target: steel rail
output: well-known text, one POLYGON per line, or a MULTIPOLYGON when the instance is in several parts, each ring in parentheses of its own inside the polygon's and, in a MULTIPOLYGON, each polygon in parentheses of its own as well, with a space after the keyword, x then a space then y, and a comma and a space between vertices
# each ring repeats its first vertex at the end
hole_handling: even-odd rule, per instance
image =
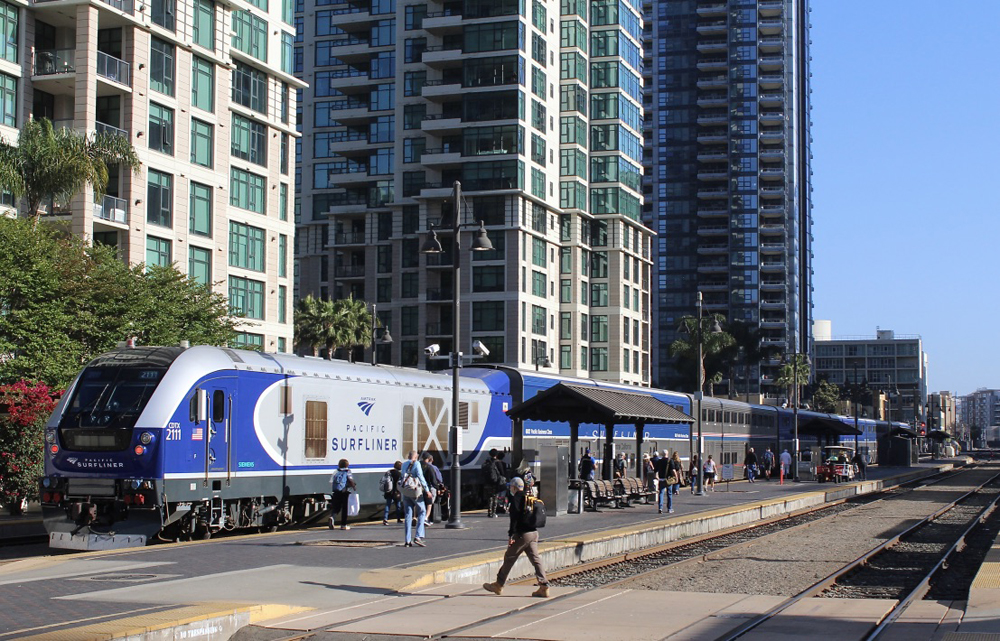
MULTIPOLYGON (((869 562, 875 556, 895 546, 904 538, 915 532, 955 507, 958 503, 979 492, 987 485, 1000 478, 1000 473, 992 476, 972 490, 964 493, 951 502, 862 555, 793 596, 760 615, 749 620, 723 636, 719 637, 719 641, 733 641, 762 625, 801 601, 818 595, 836 584, 837 580, 869 562)), ((978 522, 980 515, 973 521, 978 522)))

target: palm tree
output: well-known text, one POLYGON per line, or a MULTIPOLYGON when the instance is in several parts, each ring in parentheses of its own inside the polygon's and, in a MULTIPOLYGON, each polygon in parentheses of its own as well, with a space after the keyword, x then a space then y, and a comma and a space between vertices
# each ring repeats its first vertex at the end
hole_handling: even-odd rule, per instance
MULTIPOLYGON (((294 316, 294 343, 297 349, 310 346, 313 356, 319 356, 320 348, 328 343, 333 335, 336 315, 331 301, 319 299, 309 295, 297 301, 294 316)), ((332 354, 328 353, 327 358, 331 358, 332 354)))
POLYGON ((725 318, 718 314, 705 316, 701 319, 702 353, 701 363, 697 362, 697 349, 698 319, 693 316, 686 316, 681 319, 680 333, 686 334, 689 338, 678 338, 669 346, 669 352, 678 362, 678 369, 682 369, 681 364, 687 362, 700 370, 703 379, 709 386, 709 396, 713 390, 713 383, 719 381, 722 370, 717 364, 714 357, 732 344, 734 338, 725 331, 714 333, 711 330, 713 320, 721 324, 725 322, 725 318), (706 371, 706 361, 710 367, 710 371, 706 371))
POLYGON ((54 129, 50 120, 29 120, 20 131, 16 146, 0 140, 0 187, 26 200, 28 215, 37 227, 40 206, 47 198, 62 203, 68 202, 88 184, 92 187, 97 199, 105 195, 109 177, 109 166, 122 165, 134 172, 142 166, 137 154, 127 137, 109 133, 85 134, 66 128, 54 129))
POLYGON ((809 382, 810 374, 810 366, 807 354, 793 354, 791 358, 781 366, 779 375, 774 382, 776 386, 788 388, 788 396, 791 404, 793 397, 796 402, 800 400, 792 395, 793 388, 797 389, 809 382))
POLYGON ((372 317, 367 305, 364 301, 354 299, 352 295, 347 298, 334 301, 334 307, 337 325, 337 346, 348 348, 348 360, 354 361, 354 347, 359 346, 367 348, 372 344, 372 317))

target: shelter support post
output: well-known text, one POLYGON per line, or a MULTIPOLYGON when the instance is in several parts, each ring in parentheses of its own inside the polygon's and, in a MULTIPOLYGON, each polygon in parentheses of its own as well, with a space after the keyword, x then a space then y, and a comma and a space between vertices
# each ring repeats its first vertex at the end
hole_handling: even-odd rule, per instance
POLYGON ((518 470, 524 458, 523 449, 523 419, 514 419, 512 422, 512 452, 511 469, 518 470))
POLYGON ((636 437, 635 460, 635 468, 636 478, 643 478, 642 452, 642 448, 644 440, 644 424, 639 421, 636 425, 635 439, 636 437))
POLYGON ((603 468, 603 477, 609 481, 613 480, 613 462, 615 457, 614 446, 614 425, 610 423, 605 423, 605 442, 603 468))
POLYGON ((578 451, 579 429, 579 422, 570 422, 570 442, 569 471, 569 478, 574 479, 578 478, 578 465, 579 455, 578 451))

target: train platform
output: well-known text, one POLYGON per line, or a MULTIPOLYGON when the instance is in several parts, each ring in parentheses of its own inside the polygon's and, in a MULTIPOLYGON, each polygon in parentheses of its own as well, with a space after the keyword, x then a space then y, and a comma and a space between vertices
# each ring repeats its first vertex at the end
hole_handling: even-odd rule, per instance
MULTIPOLYGON (((427 528, 427 548, 402 547, 402 525, 382 526, 379 521, 342 530, 315 529, 217 538, 205 541, 101 552, 52 554, 0 564, 0 639, 228 638, 240 629, 239 638, 276 638, 286 631, 331 628, 344 634, 365 633, 424 636, 446 632, 451 636, 498 636, 546 639, 578 637, 589 620, 602 639, 647 638, 639 629, 669 602, 671 611, 733 627, 732 619, 760 609, 770 597, 716 594, 699 606, 680 595, 618 591, 623 594, 576 593, 572 588, 554 588, 552 603, 530 608, 519 625, 531 627, 533 637, 512 630, 510 616, 540 601, 529 597, 531 586, 509 585, 500 599, 481 591, 477 584, 493 578, 505 551, 507 518, 488 519, 483 512, 462 514, 466 529, 427 528), (557 618, 570 633, 546 632, 557 618)), ((967 461, 962 459, 949 462, 937 461, 906 469, 869 467, 869 481, 844 484, 737 482, 697 498, 684 488, 675 501, 675 513, 659 515, 654 504, 551 517, 542 535, 541 551, 549 570, 743 524, 924 477, 967 461)), ((650 623, 649 639, 666 637, 662 620, 650 623)), ((527 576, 530 570, 523 558, 510 577, 527 576)))
POLYGON ((6 507, 0 509, 0 545, 4 539, 11 539, 35 536, 45 534, 40 505, 36 503, 29 503, 24 513, 16 516, 10 515, 6 507))

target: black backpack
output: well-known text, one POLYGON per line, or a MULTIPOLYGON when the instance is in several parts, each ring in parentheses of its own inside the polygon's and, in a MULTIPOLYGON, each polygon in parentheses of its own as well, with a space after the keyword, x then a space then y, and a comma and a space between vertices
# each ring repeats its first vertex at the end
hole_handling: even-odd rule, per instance
POLYGON ((524 522, 525 524, 536 529, 543 528, 546 523, 546 512, 544 502, 536 497, 530 496, 525 496, 524 522))
POLYGON ((487 458, 482 465, 482 469, 485 481, 492 485, 498 485, 500 481, 500 476, 496 465, 496 461, 492 458, 487 458))

